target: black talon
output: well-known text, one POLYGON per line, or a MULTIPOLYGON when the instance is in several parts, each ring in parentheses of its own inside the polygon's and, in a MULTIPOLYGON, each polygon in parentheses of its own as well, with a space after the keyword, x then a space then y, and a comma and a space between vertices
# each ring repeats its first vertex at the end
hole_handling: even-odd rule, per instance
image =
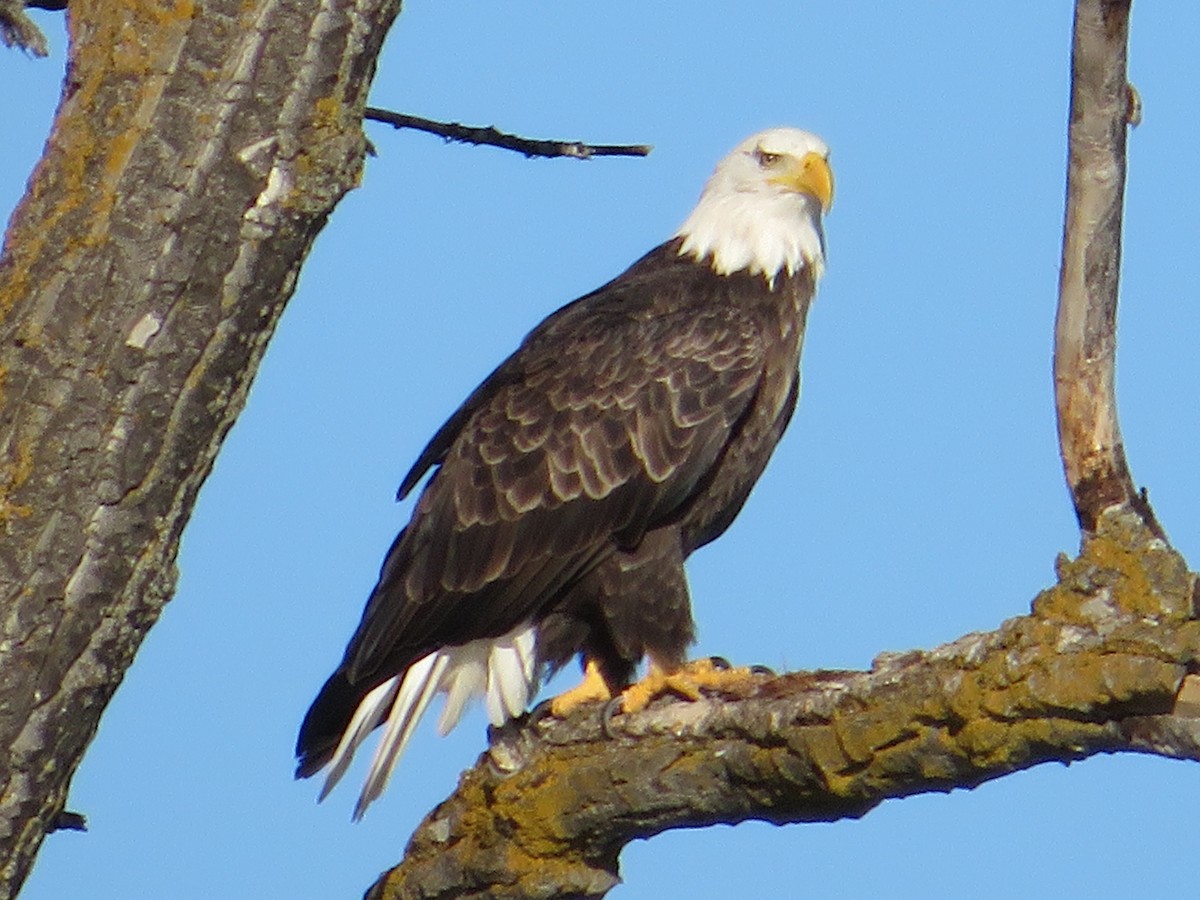
POLYGON ((777 674, 775 670, 765 665, 757 664, 750 666, 750 673, 758 676, 775 677, 777 674))
POLYGON ((527 729, 532 729, 537 727, 543 719, 553 716, 552 707, 553 703, 552 699, 546 699, 535 706, 526 716, 523 727, 527 729))
POLYGON ((623 711, 624 703, 624 696, 618 695, 606 703, 601 714, 601 723, 602 729, 606 737, 610 739, 618 739, 619 735, 613 730, 613 720, 616 715, 623 711))
POLYGON ((710 656, 708 659, 713 668, 720 670, 728 670, 732 668, 732 664, 725 658, 720 656, 710 656))

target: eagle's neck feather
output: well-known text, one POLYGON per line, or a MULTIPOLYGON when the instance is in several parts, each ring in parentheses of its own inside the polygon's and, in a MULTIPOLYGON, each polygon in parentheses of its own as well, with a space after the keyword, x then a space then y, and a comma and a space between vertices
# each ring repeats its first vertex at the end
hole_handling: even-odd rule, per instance
POLYGON ((793 275, 809 267, 816 282, 824 270, 824 245, 819 206, 813 198, 791 192, 706 192, 675 235, 682 239, 679 253, 703 261, 707 260, 717 274, 728 275, 742 271, 763 275, 772 286, 779 274, 793 275))

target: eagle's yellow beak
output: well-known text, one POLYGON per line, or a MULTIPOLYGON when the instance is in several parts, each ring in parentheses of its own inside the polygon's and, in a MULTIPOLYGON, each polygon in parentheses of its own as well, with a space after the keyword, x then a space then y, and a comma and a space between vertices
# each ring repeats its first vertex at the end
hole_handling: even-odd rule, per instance
POLYGON ((823 212, 828 213, 832 204, 834 189, 833 175, 827 159, 817 152, 810 152, 799 160, 789 159, 787 169, 773 180, 793 190, 813 196, 820 202, 823 212))

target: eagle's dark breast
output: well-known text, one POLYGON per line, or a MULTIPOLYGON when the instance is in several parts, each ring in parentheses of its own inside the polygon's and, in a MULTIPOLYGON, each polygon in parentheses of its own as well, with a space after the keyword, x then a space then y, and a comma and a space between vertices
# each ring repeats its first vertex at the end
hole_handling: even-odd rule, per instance
POLYGON ((718 275, 704 262, 680 256, 678 238, 654 250, 611 283, 548 316, 470 397, 433 438, 401 485, 402 496, 433 466, 438 467, 420 497, 412 520, 392 546, 347 654, 306 717, 298 747, 301 775, 323 766, 365 692, 434 650, 507 633, 525 621, 537 624, 537 662, 553 670, 578 653, 596 661, 614 686, 626 682, 645 653, 668 667, 680 663, 694 635, 683 562, 692 551, 722 534, 740 510, 793 413, 798 389, 798 363, 813 281, 807 269, 793 276, 718 275))

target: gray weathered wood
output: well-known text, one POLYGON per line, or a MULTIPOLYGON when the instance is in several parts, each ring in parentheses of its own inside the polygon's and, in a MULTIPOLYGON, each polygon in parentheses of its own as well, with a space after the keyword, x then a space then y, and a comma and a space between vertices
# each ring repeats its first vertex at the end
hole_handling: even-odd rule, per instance
POLYGON ((1127 78, 1127 46, 1131 0, 1079 0, 1076 5, 1072 53, 1072 88, 1070 108, 1068 176, 1059 303, 1055 334, 1054 379, 1062 460, 1079 522, 1085 532, 1093 531, 1100 512, 1119 503, 1137 509, 1152 529, 1162 533, 1147 502, 1137 493, 1126 460, 1118 421, 1115 388, 1116 323, 1121 253, 1123 201, 1126 176, 1126 144, 1132 97, 1127 78))

